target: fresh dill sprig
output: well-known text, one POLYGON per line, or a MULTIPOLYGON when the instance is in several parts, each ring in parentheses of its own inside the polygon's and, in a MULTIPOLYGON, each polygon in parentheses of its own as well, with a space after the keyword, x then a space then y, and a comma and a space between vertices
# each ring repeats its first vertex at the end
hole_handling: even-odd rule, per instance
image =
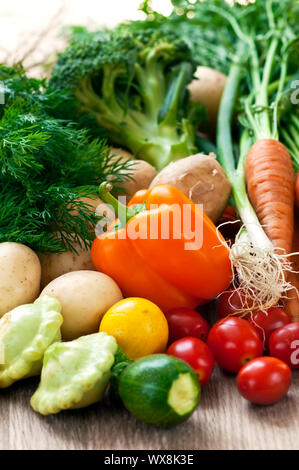
POLYGON ((4 84, 5 96, 5 105, 0 106, 0 242, 9 241, 23 243, 38 251, 51 252, 76 251, 75 246, 89 247, 94 237, 92 226, 97 220, 91 205, 81 198, 85 196, 93 199, 99 185, 105 178, 113 181, 115 187, 119 187, 124 179, 129 177, 130 172, 128 164, 111 158, 109 154, 110 150, 105 139, 90 140, 87 130, 79 129, 73 122, 52 117, 54 109, 63 102, 65 95, 58 92, 47 92, 44 81, 28 78, 20 66, 9 68, 0 64, 0 78, 4 84))

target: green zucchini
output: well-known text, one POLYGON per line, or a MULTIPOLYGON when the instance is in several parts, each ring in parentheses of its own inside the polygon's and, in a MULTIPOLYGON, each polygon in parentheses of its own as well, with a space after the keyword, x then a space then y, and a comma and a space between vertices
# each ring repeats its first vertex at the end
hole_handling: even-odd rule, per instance
POLYGON ((120 397, 127 409, 137 418, 145 423, 163 426, 170 426, 182 422, 190 416, 197 406, 200 398, 200 386, 196 376, 192 368, 185 362, 177 358, 164 354, 156 354, 139 359, 129 365, 121 374, 118 387, 120 397))

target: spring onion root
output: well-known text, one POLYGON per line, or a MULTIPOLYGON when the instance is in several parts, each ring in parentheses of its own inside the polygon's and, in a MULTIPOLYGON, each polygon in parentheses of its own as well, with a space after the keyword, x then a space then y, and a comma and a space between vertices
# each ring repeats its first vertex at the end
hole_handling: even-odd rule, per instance
POLYGON ((236 238, 235 244, 231 247, 230 254, 231 261, 237 272, 237 282, 235 281, 235 288, 242 293, 241 299, 242 299, 244 311, 267 308, 277 304, 280 298, 288 291, 294 288, 286 279, 286 272, 293 272, 292 264, 288 255, 277 253, 272 246, 267 249, 255 245, 251 242, 247 232, 241 229, 236 238))

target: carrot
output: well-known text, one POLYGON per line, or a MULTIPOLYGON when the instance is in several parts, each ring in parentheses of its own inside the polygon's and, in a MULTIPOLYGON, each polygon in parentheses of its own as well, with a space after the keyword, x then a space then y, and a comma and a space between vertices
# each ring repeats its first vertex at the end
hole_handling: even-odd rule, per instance
POLYGON ((297 173, 295 187, 295 195, 297 207, 299 208, 299 173, 297 173))
POLYGON ((294 224, 294 175, 291 158, 287 149, 282 143, 277 140, 271 138, 258 140, 254 143, 247 154, 245 168, 245 173, 247 184, 247 188, 251 202, 267 235, 272 242, 275 248, 282 249, 287 253, 291 253, 294 224))
MULTIPOLYGON (((299 273, 289 273, 288 279, 294 287, 294 289, 288 292, 288 298, 285 303, 285 308, 291 317, 294 322, 299 320, 299 299, 296 290, 297 289, 299 294, 299 273)), ((295 214, 295 224, 293 242, 292 250, 295 254, 299 252, 299 209, 295 214)), ((292 257, 294 271, 299 271, 299 255, 295 255, 297 256, 292 257)), ((297 176, 297 182, 298 180, 298 174, 297 176)))

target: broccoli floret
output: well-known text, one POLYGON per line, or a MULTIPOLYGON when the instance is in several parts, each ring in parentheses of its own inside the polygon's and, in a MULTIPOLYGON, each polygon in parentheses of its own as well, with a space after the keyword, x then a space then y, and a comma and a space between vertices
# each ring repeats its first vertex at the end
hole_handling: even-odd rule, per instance
POLYGON ((79 112, 94 116, 98 124, 106 129, 109 137, 114 143, 127 148, 136 156, 146 160, 159 170, 172 161, 192 154, 195 150, 195 140, 194 123, 203 117, 203 110, 201 106, 189 104, 187 85, 191 80, 195 68, 188 45, 174 34, 165 34, 152 30, 132 32, 129 27, 123 30, 119 28, 112 31, 91 33, 87 31, 74 34, 67 49, 59 57, 49 83, 50 89, 60 89, 67 90, 77 102, 79 112))

